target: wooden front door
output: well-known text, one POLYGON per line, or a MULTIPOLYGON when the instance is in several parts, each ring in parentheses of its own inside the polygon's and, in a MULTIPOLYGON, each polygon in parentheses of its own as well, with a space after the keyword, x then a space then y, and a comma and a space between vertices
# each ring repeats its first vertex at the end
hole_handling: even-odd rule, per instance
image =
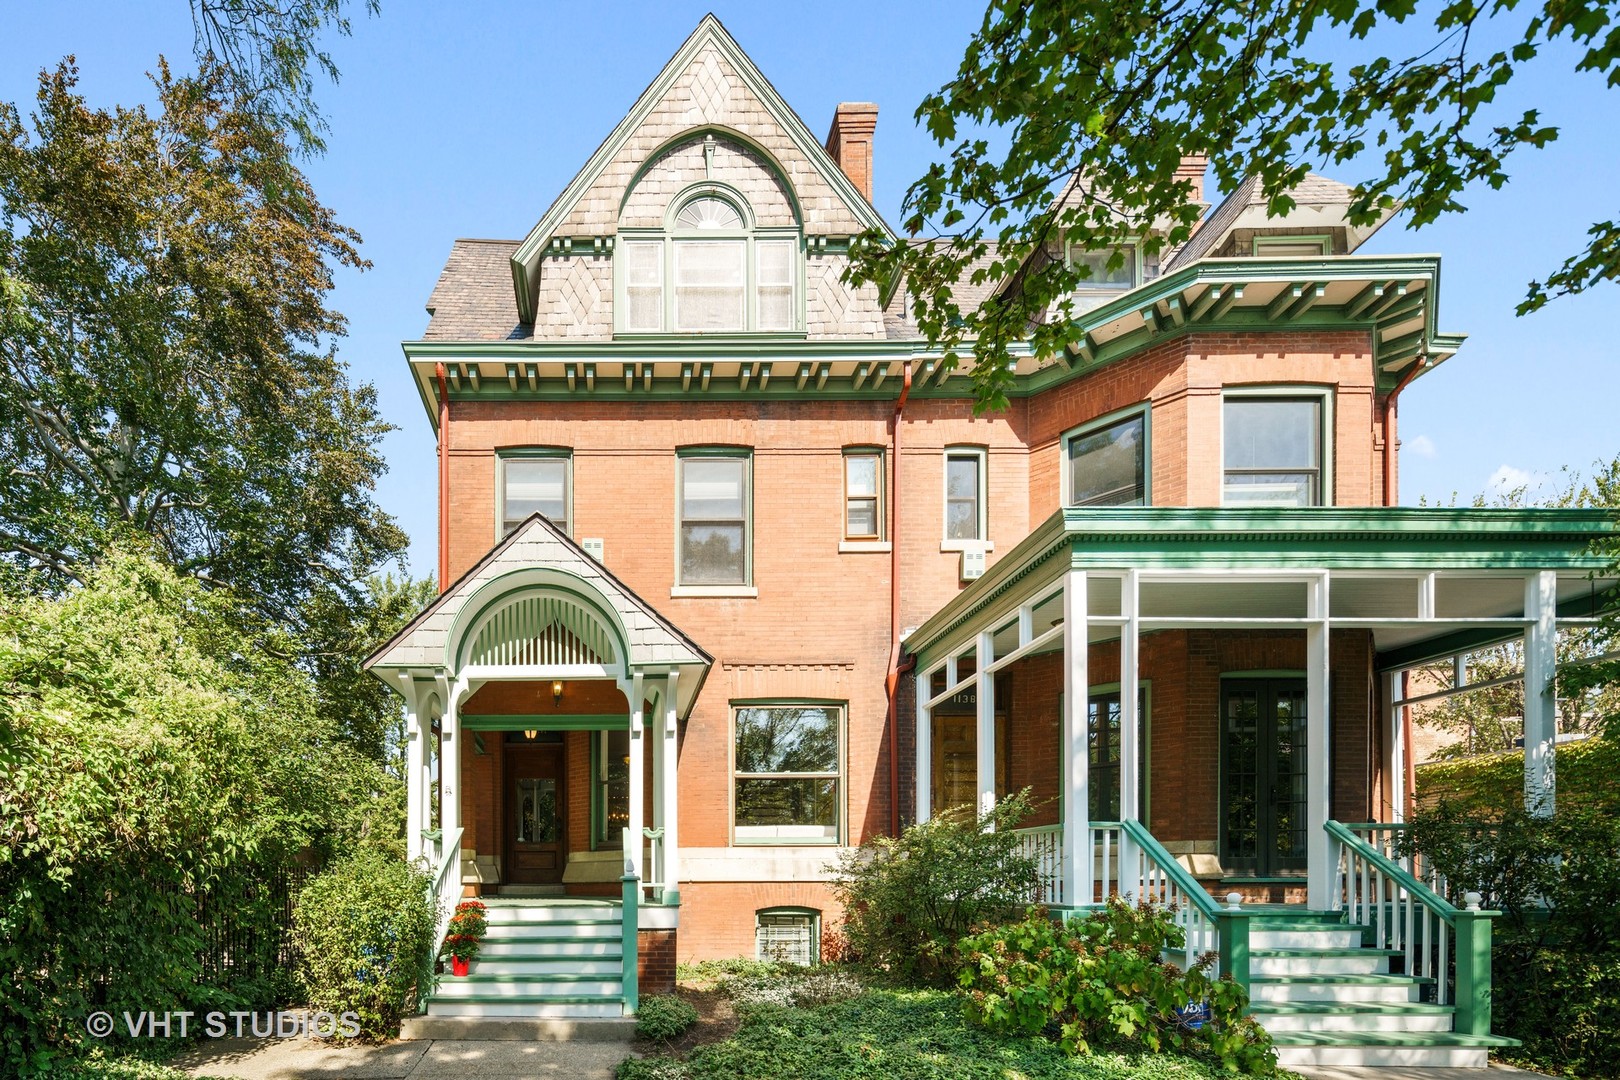
POLYGON ((515 884, 549 884, 561 882, 566 858, 565 799, 565 776, 563 746, 559 744, 507 744, 504 749, 503 809, 505 842, 504 881, 515 884))
POLYGON ((1230 873, 1267 877, 1295 875, 1306 869, 1306 683, 1297 679, 1231 679, 1222 682, 1222 863, 1230 873))

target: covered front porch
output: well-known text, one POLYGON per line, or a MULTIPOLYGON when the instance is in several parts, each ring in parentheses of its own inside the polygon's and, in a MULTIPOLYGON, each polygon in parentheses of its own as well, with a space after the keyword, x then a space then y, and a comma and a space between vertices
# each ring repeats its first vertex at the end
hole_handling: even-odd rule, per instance
POLYGON ((1030 789, 1036 810, 1020 833, 1041 864, 1041 898, 1057 909, 1086 908, 1113 894, 1176 905, 1187 936, 1187 958, 1217 950, 1224 969, 1249 982, 1248 920, 1275 912, 1254 900, 1288 901, 1298 914, 1352 923, 1420 991, 1459 1008, 1459 1031, 1489 1034, 1489 1006, 1463 957, 1477 960, 1476 920, 1464 897, 1446 897, 1412 876, 1389 842, 1409 803, 1401 672, 1493 642, 1523 639, 1525 656, 1526 806, 1550 813, 1554 798, 1556 640, 1559 631, 1593 625, 1611 587, 1608 554, 1593 547, 1612 533, 1606 512, 1564 510, 1119 508, 1061 510, 907 639, 915 659, 917 819, 960 805, 984 809, 1011 792, 1030 789))

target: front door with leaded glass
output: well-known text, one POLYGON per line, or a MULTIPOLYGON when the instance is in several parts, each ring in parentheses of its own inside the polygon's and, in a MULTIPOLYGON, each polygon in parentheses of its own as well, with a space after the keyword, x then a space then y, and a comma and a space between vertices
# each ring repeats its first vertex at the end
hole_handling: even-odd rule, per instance
POLYGON ((1262 877, 1291 876, 1306 870, 1306 681, 1295 679, 1230 679, 1222 682, 1221 857, 1223 866, 1229 874, 1262 877))
POLYGON ((504 881, 515 884, 551 884, 561 882, 565 863, 563 746, 559 744, 507 742, 505 753, 503 813, 506 842, 504 881))

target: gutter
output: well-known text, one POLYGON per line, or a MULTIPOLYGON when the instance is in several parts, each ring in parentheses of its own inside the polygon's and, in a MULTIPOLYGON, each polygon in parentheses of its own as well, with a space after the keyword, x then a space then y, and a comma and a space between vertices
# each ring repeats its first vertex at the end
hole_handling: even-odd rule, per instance
POLYGON ((900 661, 900 566, 901 420, 912 386, 912 362, 908 358, 904 362, 902 387, 891 417, 891 441, 892 479, 889 505, 890 521, 889 538, 891 550, 891 650, 885 683, 888 708, 886 725, 890 756, 890 835, 898 836, 900 832, 899 789, 899 732, 897 694, 902 668, 900 661))
MULTIPOLYGON (((1387 397, 1384 404, 1383 505, 1389 507, 1397 505, 1396 470, 1398 399, 1401 393, 1428 365, 1428 358, 1420 344, 1417 358, 1387 397)), ((1401 739, 1403 744, 1404 791, 1407 805, 1400 808, 1401 820, 1409 820, 1411 811, 1415 806, 1415 775, 1413 719, 1410 707, 1402 707, 1401 739)), ((1403 701, 1410 696, 1410 670, 1403 670, 1401 676, 1401 697, 1403 701)))
POLYGON ((439 506, 438 562, 438 582, 441 595, 449 588, 448 517, 449 489, 448 464, 448 435, 449 407, 445 365, 440 362, 435 365, 435 373, 438 389, 439 404, 438 427, 438 463, 439 469, 438 484, 439 506))

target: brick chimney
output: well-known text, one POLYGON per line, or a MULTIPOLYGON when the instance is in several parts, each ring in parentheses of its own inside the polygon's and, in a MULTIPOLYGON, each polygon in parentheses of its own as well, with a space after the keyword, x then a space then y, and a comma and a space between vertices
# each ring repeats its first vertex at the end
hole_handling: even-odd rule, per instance
POLYGON ((1190 203, 1205 203, 1203 189, 1205 173, 1210 160, 1207 154, 1191 154, 1181 157, 1175 176, 1176 181, 1188 181, 1192 184, 1189 196, 1190 203))
POLYGON ((873 197, 873 136, 877 120, 878 107, 875 103, 848 102, 837 105, 826 142, 826 149, 849 179, 870 203, 873 197))

